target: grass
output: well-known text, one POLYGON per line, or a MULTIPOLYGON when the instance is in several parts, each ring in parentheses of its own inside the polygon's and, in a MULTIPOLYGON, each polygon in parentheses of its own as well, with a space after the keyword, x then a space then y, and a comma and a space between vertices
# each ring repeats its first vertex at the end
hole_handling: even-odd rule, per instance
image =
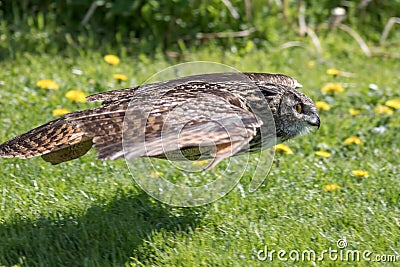
MULTIPOLYGON (((0 265, 35 266, 242 266, 286 265, 293 262, 287 253, 288 261, 272 260, 260 261, 256 256, 262 249, 292 251, 314 250, 319 253, 330 248, 337 249, 337 240, 347 240, 349 250, 370 251, 375 255, 399 255, 400 239, 400 184, 398 180, 399 169, 400 111, 396 109, 392 116, 374 113, 374 107, 390 99, 400 98, 399 60, 387 58, 366 58, 354 43, 350 43, 346 36, 338 34, 323 40, 324 55, 320 60, 310 51, 297 47, 274 51, 254 50, 245 52, 229 52, 213 47, 185 50, 179 59, 169 59, 158 52, 151 58, 139 53, 133 56, 125 54, 124 49, 104 51, 71 49, 59 54, 52 52, 40 54, 14 50, 15 58, 7 57, 0 62, 0 126, 0 139, 3 141, 54 118, 51 111, 58 106, 74 110, 92 107, 90 103, 73 103, 63 96, 69 89, 79 89, 88 94, 136 85, 163 68, 183 61, 206 60, 224 63, 245 71, 280 72, 296 77, 304 86, 302 90, 314 100, 327 102, 332 108, 328 111, 320 111, 322 124, 320 130, 287 143, 294 154, 278 154, 269 176, 260 188, 252 194, 247 191, 250 177, 247 173, 237 186, 225 197, 208 205, 195 208, 175 208, 161 203, 146 195, 133 180, 124 161, 104 162, 95 160, 94 151, 79 159, 53 167, 39 158, 25 160, 13 159, 2 159, 0 210, 0 265), (320 88, 328 82, 338 82, 344 86, 345 92, 333 96, 322 93, 320 88), (61 86, 58 91, 40 89, 35 86, 37 81, 46 78, 53 79, 61 86), (114 66, 107 65, 102 58, 106 52, 121 55, 121 64, 114 66), (354 77, 332 76, 325 73, 330 68, 353 73, 354 77), (359 145, 344 146, 343 141, 350 136, 357 136, 363 142, 359 145), (115 72, 129 76, 129 81, 116 82, 112 76, 115 72), (369 176, 364 178, 353 176, 352 170, 368 170, 369 176), (331 153, 329 158, 318 157, 315 152, 321 150, 331 153), (341 188, 331 191, 324 191, 325 185, 336 184, 341 188), (361 115, 354 116, 347 111, 351 108, 360 109, 361 115), (387 130, 378 134, 374 129, 381 126, 387 130), (82 75, 74 74, 72 70, 82 70, 82 75), (370 83, 377 85, 378 90, 372 90, 370 83)), ((340 266, 344 261, 329 259, 326 254, 324 259, 315 263, 320 266, 340 266)), ((313 262, 297 260, 294 264, 310 266, 313 262)), ((349 261, 350 265, 364 266, 366 261, 349 261)), ((377 266, 392 263, 370 262, 377 266)), ((253 155, 251 163, 257 162, 253 155)))

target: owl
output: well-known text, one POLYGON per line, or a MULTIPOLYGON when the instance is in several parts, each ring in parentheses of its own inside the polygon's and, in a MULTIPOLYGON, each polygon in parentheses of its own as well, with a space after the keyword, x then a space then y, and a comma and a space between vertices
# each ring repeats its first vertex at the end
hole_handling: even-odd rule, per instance
POLYGON ((245 153, 258 151, 309 132, 314 127, 320 127, 320 119, 313 101, 296 89, 302 86, 294 79, 282 74, 254 73, 211 73, 191 76, 96 94, 87 97, 88 102, 101 102, 100 106, 91 109, 72 112, 18 136, 0 145, 0 157, 9 158, 28 158, 40 156, 46 161, 55 164, 75 159, 84 155, 93 147, 98 151, 98 159, 115 160, 119 158, 133 159, 139 157, 151 157, 175 160, 188 160, 211 159, 208 170, 225 158, 245 153))

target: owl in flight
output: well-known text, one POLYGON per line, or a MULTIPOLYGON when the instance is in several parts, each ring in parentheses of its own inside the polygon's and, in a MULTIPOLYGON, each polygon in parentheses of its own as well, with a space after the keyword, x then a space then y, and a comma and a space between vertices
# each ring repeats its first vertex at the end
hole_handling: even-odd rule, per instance
POLYGON ((294 79, 283 74, 252 73, 217 73, 191 76, 129 88, 95 94, 87 97, 88 102, 101 101, 101 105, 91 109, 73 112, 56 119, 16 137, 0 145, 0 157, 9 158, 13 157, 24 158, 40 156, 46 161, 56 164, 81 157, 92 147, 96 148, 99 159, 114 160, 123 157, 129 160, 138 157, 151 157, 178 160, 213 159, 207 168, 211 168, 225 158, 247 152, 254 152, 306 133, 315 126, 319 128, 320 122, 316 107, 310 98, 295 89, 302 86, 294 79))

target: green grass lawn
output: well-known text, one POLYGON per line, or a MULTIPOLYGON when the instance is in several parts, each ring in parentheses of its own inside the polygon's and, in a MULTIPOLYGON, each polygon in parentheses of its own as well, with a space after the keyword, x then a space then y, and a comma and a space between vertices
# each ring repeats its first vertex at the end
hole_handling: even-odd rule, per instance
MULTIPOLYGON (((96 51, 55 52, 43 53, 17 52, 15 59, 5 58, 0 62, 0 140, 4 141, 56 117, 51 114, 54 109, 60 107, 75 110, 92 107, 96 104, 70 102, 64 95, 68 90, 77 89, 88 94, 137 85, 164 68, 184 61, 203 60, 224 63, 243 71, 278 72, 293 76, 303 84, 303 91, 315 101, 325 101, 331 109, 320 111, 321 129, 287 143, 293 154, 278 153, 269 176, 259 189, 253 193, 248 192, 250 175, 246 174, 237 186, 226 197, 207 205, 195 208, 175 208, 161 203, 146 195, 133 180, 124 161, 106 162, 95 160, 95 150, 77 160, 53 166, 39 158, 25 160, 1 159, 0 198, 0 266, 207 266, 243 266, 314 265, 311 260, 301 261, 302 250, 314 250, 319 257, 326 249, 338 250, 337 240, 346 240, 348 246, 342 250, 371 251, 370 259, 374 260, 376 255, 396 255, 400 262, 400 193, 399 170, 400 110, 389 108, 394 114, 377 114, 374 109, 392 99, 400 99, 400 65, 398 59, 365 57, 354 42, 337 36, 326 38, 323 43, 324 53, 321 59, 316 58, 312 51, 297 47, 274 51, 252 50, 241 52, 223 51, 215 47, 186 51, 180 59, 168 59, 158 52, 152 58, 144 55, 127 56, 123 49, 106 52, 121 56, 121 63, 113 67, 103 61, 104 53, 96 51), (36 87, 36 82, 42 79, 53 79, 60 85, 59 90, 47 90, 36 87), (339 83, 345 90, 334 95, 323 93, 320 88, 329 83, 339 83), (277 252, 262 262, 256 255, 266 247, 277 252), (351 77, 330 75, 325 72, 332 68, 351 73, 351 77), (355 136, 362 140, 360 144, 343 145, 349 136, 355 136), (117 72, 125 75, 130 79, 119 82, 112 77, 117 72), (367 176, 361 178, 351 173, 356 169, 368 172, 367 176), (279 250, 287 251, 286 255, 281 254, 287 261, 279 260, 277 254, 279 250), (330 156, 325 158, 317 155, 317 151, 329 152, 330 156), (360 115, 350 115, 349 109, 359 109, 360 115), (301 254, 296 262, 296 251, 301 254)), ((316 266, 338 266, 342 264, 365 266, 367 261, 337 260, 325 254, 324 258, 315 262, 316 266)), ((378 266, 393 263, 371 262, 378 266)), ((250 161, 255 164, 256 160, 254 155, 250 161)), ((164 168, 168 173, 168 164, 164 168)))

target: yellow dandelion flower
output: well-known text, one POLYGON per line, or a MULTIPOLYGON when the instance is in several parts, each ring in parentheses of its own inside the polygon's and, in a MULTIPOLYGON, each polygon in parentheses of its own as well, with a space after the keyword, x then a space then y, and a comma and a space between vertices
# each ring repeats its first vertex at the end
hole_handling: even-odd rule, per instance
POLYGON ((115 74, 114 73, 113 78, 117 80, 124 81, 128 80, 128 77, 126 75, 122 74, 115 74))
POLYGON ((207 164, 208 162, 208 160, 202 160, 198 161, 194 161, 193 160, 192 165, 201 167, 207 164))
POLYGON ((44 89, 50 89, 57 90, 59 89, 59 85, 53 80, 49 79, 42 79, 44 80, 39 80, 36 84, 37 87, 44 89))
POLYGON ((336 184, 329 184, 325 186, 324 185, 324 190, 327 191, 332 191, 342 188, 342 187, 336 184))
POLYGON ((316 150, 315 155, 325 158, 327 158, 331 157, 331 153, 324 151, 317 151, 316 150))
POLYGON ((389 100, 385 102, 385 105, 394 109, 400 109, 400 99, 391 99, 393 100, 389 100))
POLYGON ((344 89, 340 84, 336 83, 329 83, 327 84, 321 88, 321 92, 322 91, 326 93, 330 93, 332 94, 337 93, 341 93, 345 90, 344 89))
POLYGON ((57 108, 52 111, 53 116, 61 116, 70 112, 70 110, 63 108, 57 108))
POLYGON ((351 136, 346 139, 345 140, 343 143, 345 145, 355 144, 357 145, 361 144, 361 140, 357 137, 355 136, 351 136))
POLYGON ((317 108, 317 109, 321 110, 325 110, 326 111, 331 109, 329 108, 331 108, 329 104, 323 101, 316 101, 315 104, 317 108))
POLYGON ((275 146, 275 150, 286 154, 293 154, 293 151, 290 149, 291 148, 283 144, 279 144, 275 146))
POLYGON ((349 109, 348 111, 351 115, 355 116, 360 114, 360 110, 356 109, 351 109, 353 108, 349 109))
POLYGON ((334 68, 330 68, 332 69, 328 69, 326 72, 328 75, 332 75, 337 76, 340 72, 340 71, 334 68))
POLYGON ((104 58, 105 62, 106 62, 111 65, 116 65, 120 63, 120 58, 118 56, 110 54, 108 54, 104 56, 104 58))
POLYGON ((163 174, 161 172, 153 171, 150 173, 150 177, 154 179, 157 178, 163 174))
POLYGON ((309 68, 313 68, 315 66, 315 62, 313 61, 308 61, 307 64, 308 69, 309 68))
POLYGON ((386 106, 379 105, 374 108, 375 113, 380 114, 387 113, 385 114, 391 115, 393 114, 393 110, 386 106))
POLYGON ((353 170, 352 173, 354 176, 361 177, 368 177, 369 175, 370 174, 366 171, 362 170, 353 170))
POLYGON ((84 92, 76 90, 69 90, 65 95, 65 97, 73 101, 80 102, 85 102, 86 100, 86 96, 84 92))

